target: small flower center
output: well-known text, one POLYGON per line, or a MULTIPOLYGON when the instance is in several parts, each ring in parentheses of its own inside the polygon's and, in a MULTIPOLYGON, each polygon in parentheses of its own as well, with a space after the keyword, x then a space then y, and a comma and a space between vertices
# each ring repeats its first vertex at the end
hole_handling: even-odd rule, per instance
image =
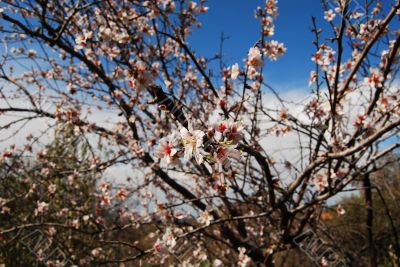
POLYGON ((172 147, 168 145, 168 146, 165 147, 165 152, 166 154, 170 155, 172 151, 172 147))
POLYGON ((222 133, 224 133, 227 128, 228 127, 224 124, 220 124, 219 127, 219 131, 222 133))
POLYGON ((226 156, 226 150, 224 148, 220 147, 217 149, 217 154, 219 158, 222 158, 226 156))

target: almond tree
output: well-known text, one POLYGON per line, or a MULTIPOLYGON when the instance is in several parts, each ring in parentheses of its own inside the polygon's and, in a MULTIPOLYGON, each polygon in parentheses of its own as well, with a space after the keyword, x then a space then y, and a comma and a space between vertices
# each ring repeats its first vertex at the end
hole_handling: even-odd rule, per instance
MULTIPOLYGON (((0 6, 3 56, 0 61, 2 86, 1 113, 8 120, 2 127, 3 133, 23 134, 23 126, 45 121, 46 129, 33 133, 35 140, 56 124, 72 125, 75 133, 85 139, 90 148, 90 167, 103 173, 124 166, 131 166, 133 177, 126 186, 99 182, 98 206, 114 208, 121 201, 126 201, 111 225, 104 223, 104 214, 92 214, 102 238, 87 258, 82 259, 72 250, 71 260, 80 266, 91 262, 136 264, 143 259, 156 264, 171 262, 182 265, 210 261, 217 266, 236 264, 243 267, 251 264, 273 266, 274 255, 294 245, 294 241, 313 221, 318 220, 320 207, 362 174, 368 184, 368 174, 380 167, 378 160, 398 147, 399 115, 399 92, 397 78, 400 35, 396 27, 400 12, 400 1, 365 1, 361 13, 358 3, 347 0, 323 2, 325 18, 331 26, 331 32, 324 32, 318 27, 316 19, 312 20, 316 51, 311 60, 316 64, 311 73, 309 98, 299 103, 291 102, 281 98, 263 79, 264 67, 269 60, 276 60, 286 52, 285 45, 272 39, 275 31, 274 22, 278 15, 277 0, 268 0, 254 12, 260 23, 260 37, 249 50, 243 63, 225 66, 221 59, 221 69, 211 69, 211 60, 197 55, 187 40, 190 35, 200 24, 201 13, 207 12, 206 1, 138 0, 75 1, 19 0, 2 0, 0 6), (154 225, 149 237, 151 246, 105 234, 113 230, 123 232, 144 225, 154 225), (266 140, 273 136, 296 139, 290 155, 283 157, 273 155, 266 140), (109 254, 105 251, 116 250, 130 248, 128 255, 109 254), (266 104, 271 97, 276 97, 275 108, 266 104), (103 121, 104 114, 112 114, 110 121, 103 121)), ((26 145, 12 145, 3 151, 3 162, 36 152, 41 146, 27 138, 26 145)), ((21 225, 1 232, 7 233, 34 226, 21 225)))

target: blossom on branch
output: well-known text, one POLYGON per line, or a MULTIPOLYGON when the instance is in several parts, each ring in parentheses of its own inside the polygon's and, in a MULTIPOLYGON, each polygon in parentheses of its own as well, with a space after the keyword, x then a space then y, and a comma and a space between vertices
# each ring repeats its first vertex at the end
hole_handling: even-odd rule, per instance
POLYGON ((214 219, 212 215, 207 211, 202 211, 204 212, 201 212, 199 217, 197 219, 198 222, 203 225, 208 226, 209 226, 212 220, 214 219))
POLYGON ((164 160, 167 164, 175 164, 179 163, 178 153, 179 149, 179 142, 177 137, 174 133, 173 135, 166 137, 162 138, 158 147, 155 152, 155 156, 160 159, 164 160))
POLYGON ((255 67, 259 67, 263 65, 262 55, 260 49, 256 47, 251 47, 248 53, 248 57, 247 61, 249 65, 255 67))
POLYGON ((154 250, 158 253, 163 253, 170 250, 174 248, 176 244, 176 240, 170 228, 167 228, 161 239, 157 239, 157 240, 153 246, 154 250))
POLYGON ((188 122, 188 130, 184 127, 181 128, 180 132, 182 140, 184 147, 184 156, 186 160, 190 161, 193 156, 195 157, 197 163, 200 164, 204 162, 203 156, 201 153, 201 148, 203 144, 203 138, 205 135, 204 131, 198 130, 194 130, 192 124, 192 122, 188 122))
POLYGON ((383 74, 376 68, 370 68, 370 73, 369 77, 365 77, 364 80, 366 84, 372 87, 382 87, 384 79, 383 74))
POLYGON ((327 11, 325 11, 325 15, 324 18, 329 22, 333 21, 336 16, 336 15, 332 9, 331 9, 327 11))

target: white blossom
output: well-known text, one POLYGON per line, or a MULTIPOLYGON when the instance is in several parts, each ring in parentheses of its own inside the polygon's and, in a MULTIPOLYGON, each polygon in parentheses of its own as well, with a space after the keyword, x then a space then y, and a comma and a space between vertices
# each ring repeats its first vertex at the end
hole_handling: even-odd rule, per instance
POLYGON ((235 80, 238 76, 240 73, 239 67, 237 63, 235 64, 231 67, 231 79, 235 80))
POLYGON ((263 63, 262 59, 262 55, 260 49, 256 47, 251 47, 248 53, 248 64, 254 67, 258 67, 262 65, 263 63))
POLYGON ((194 154, 196 160, 198 164, 200 164, 204 161, 203 156, 201 153, 200 149, 203 144, 203 138, 205 134, 203 131, 199 130, 194 130, 192 126, 191 122, 190 122, 188 127, 189 129, 182 127, 180 131, 181 136, 184 146, 185 151, 184 152, 184 156, 186 160, 191 160, 194 154))
POLYGON ((201 211, 199 218, 198 216, 197 221, 201 224, 206 225, 204 226, 209 226, 212 220, 213 220, 213 216, 207 211, 203 211, 202 213, 201 211))

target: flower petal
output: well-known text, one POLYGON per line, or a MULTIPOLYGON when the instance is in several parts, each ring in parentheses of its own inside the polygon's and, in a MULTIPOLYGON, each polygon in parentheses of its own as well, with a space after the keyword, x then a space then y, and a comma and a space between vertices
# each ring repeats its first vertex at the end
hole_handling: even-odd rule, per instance
POLYGON ((187 141, 191 139, 191 135, 187 129, 183 127, 183 128, 180 129, 181 138, 185 141, 187 141))
POLYGON ((197 150, 195 150, 194 153, 195 158, 198 164, 202 164, 204 162, 203 155, 197 150))
POLYGON ((189 144, 185 145, 185 147, 184 158, 189 161, 190 160, 191 160, 193 153, 193 146, 190 144, 189 144))

